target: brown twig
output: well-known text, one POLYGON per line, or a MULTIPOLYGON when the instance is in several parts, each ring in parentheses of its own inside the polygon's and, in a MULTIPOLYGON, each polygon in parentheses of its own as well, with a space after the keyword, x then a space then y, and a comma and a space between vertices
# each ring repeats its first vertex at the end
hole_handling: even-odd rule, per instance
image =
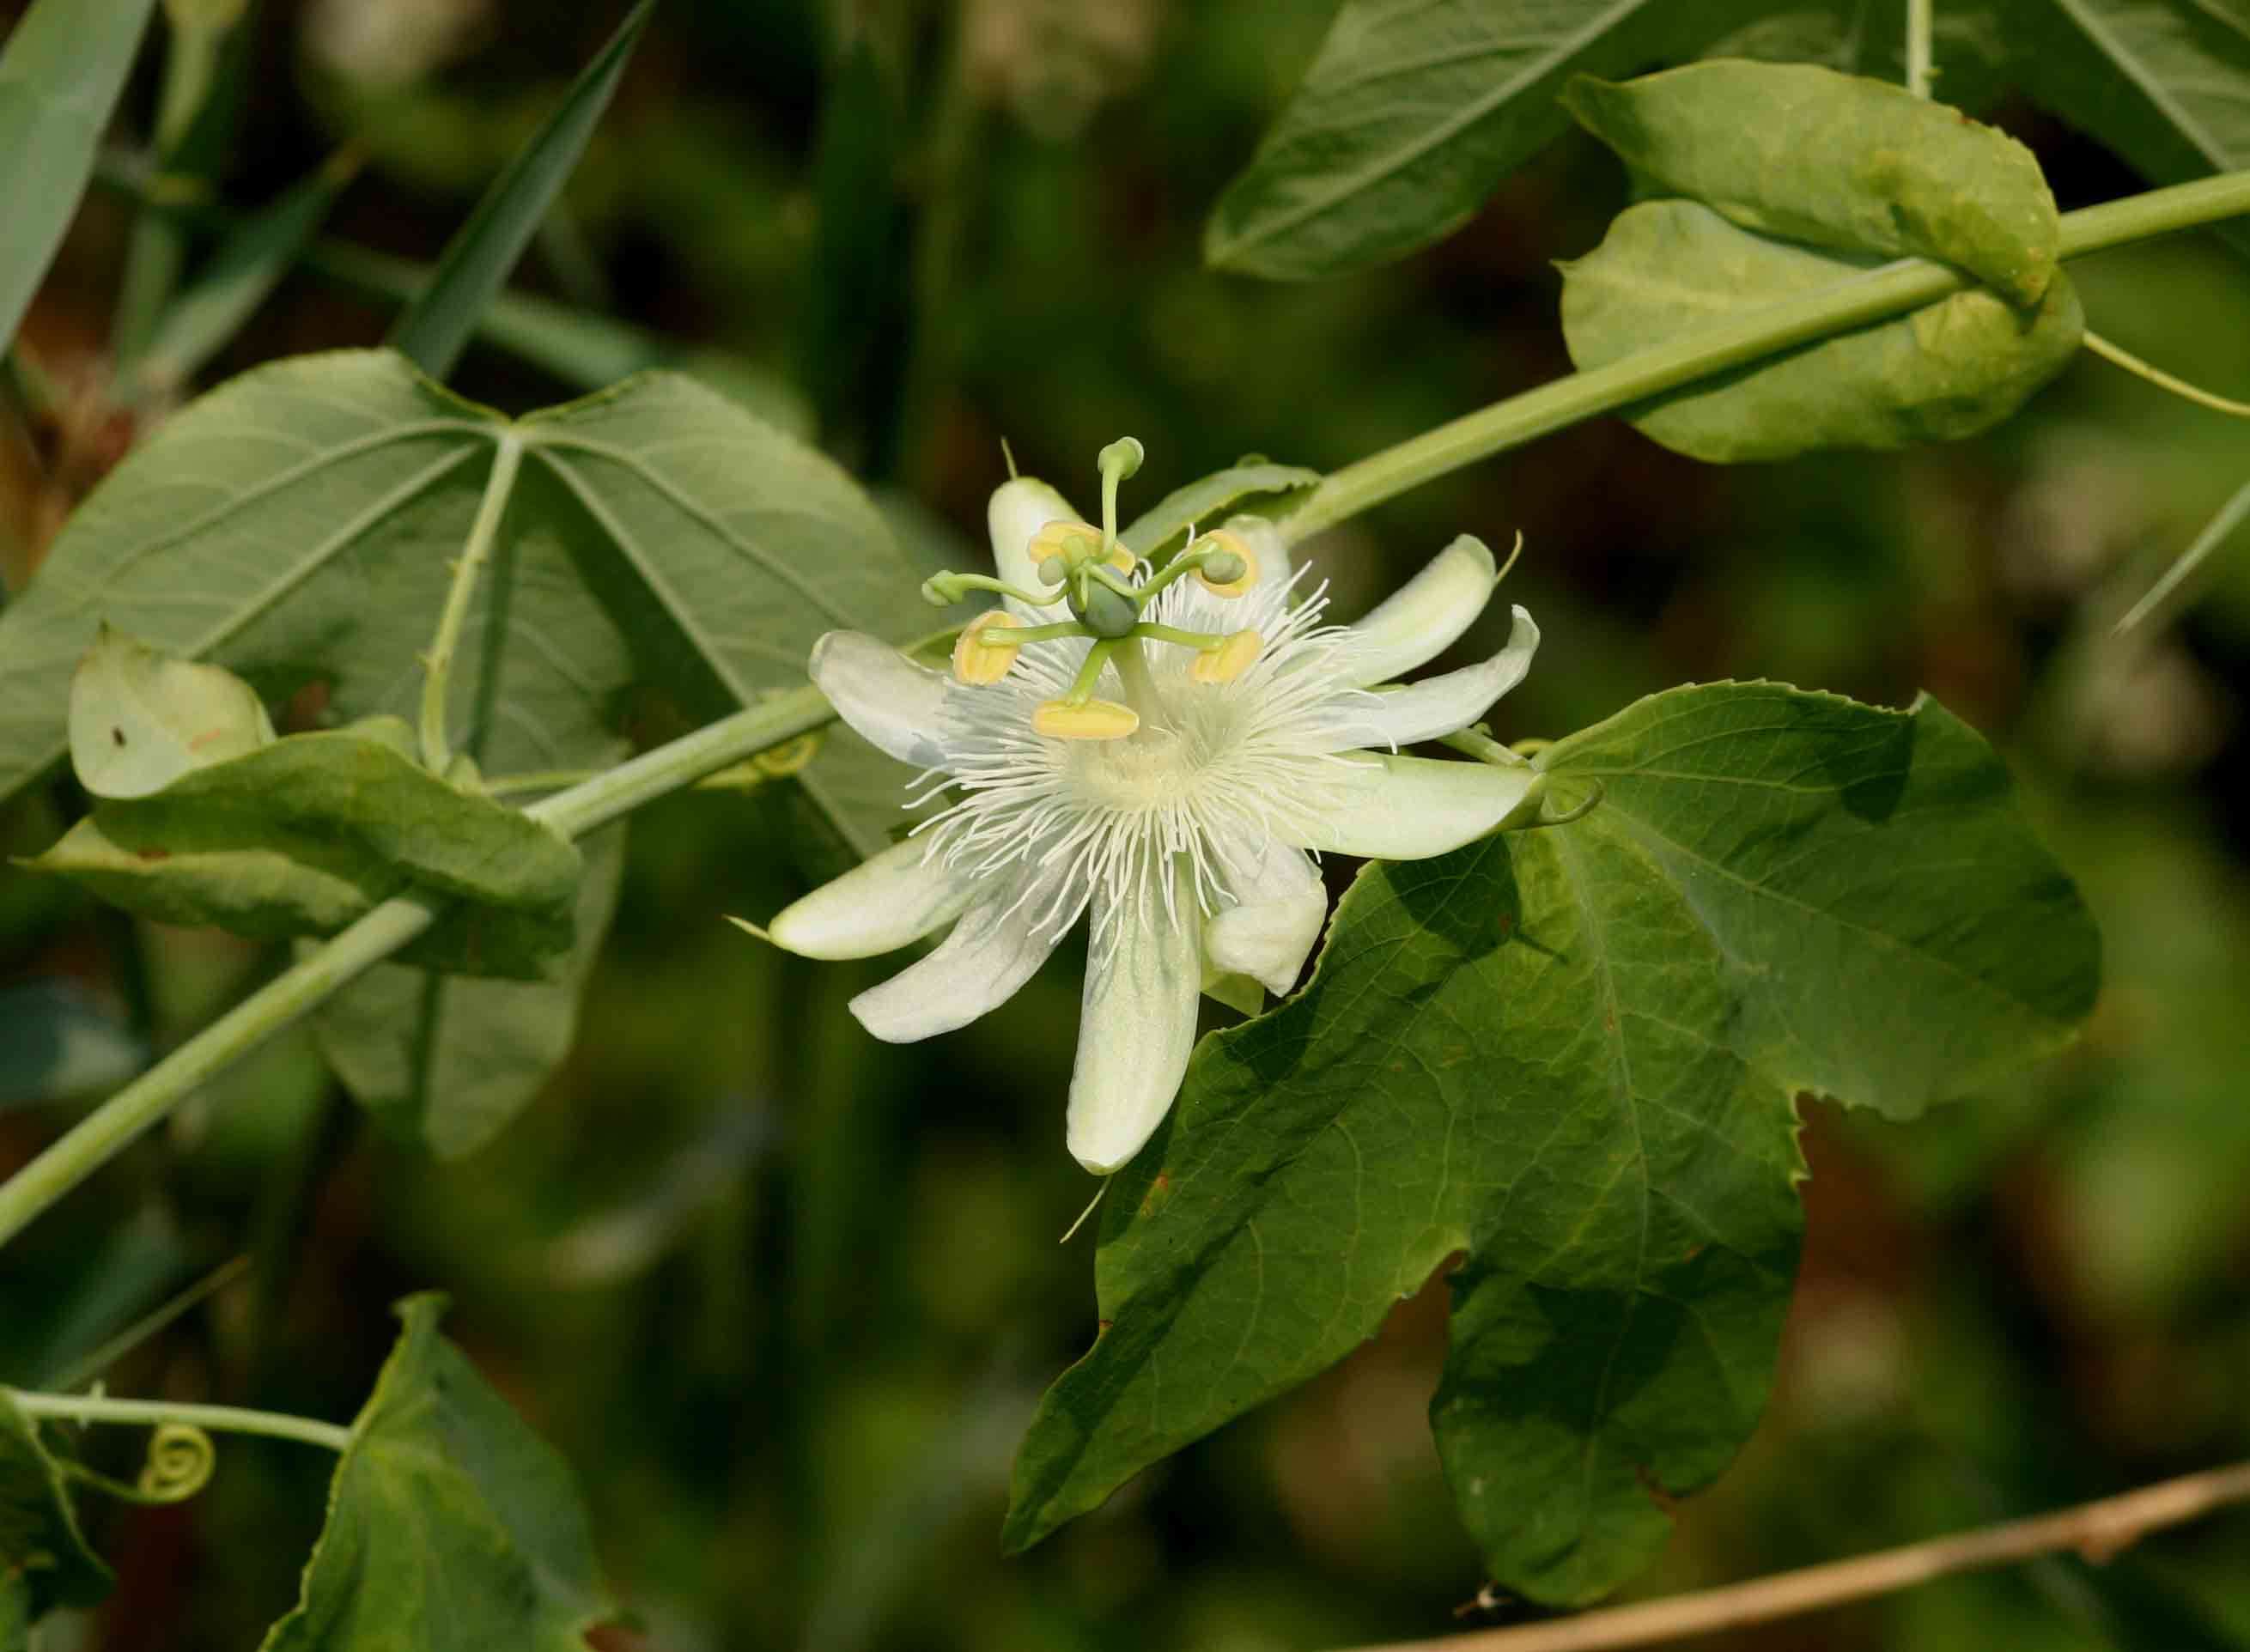
POLYGON ((2193 1520, 2226 1505, 2250 1502, 2250 1462, 2189 1475, 2060 1511, 1737 1584, 1543 1622, 1359 1649, 1355 1652, 1599 1652, 1685 1639, 1896 1592, 1951 1573, 2017 1562, 2046 1553, 2074 1549, 2090 1562, 2102 1563, 2151 1531, 2193 1520))

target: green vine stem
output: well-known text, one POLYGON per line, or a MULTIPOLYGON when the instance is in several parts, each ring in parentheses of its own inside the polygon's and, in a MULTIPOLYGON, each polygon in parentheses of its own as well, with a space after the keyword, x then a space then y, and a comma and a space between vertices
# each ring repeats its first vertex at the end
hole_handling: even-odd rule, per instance
POLYGON ((342 1426, 298 1416, 222 1406, 31 1392, 7 1388, 6 1394, 22 1414, 34 1418, 161 1428, 175 1425, 217 1432, 254 1435, 319 1445, 341 1454, 349 1446, 351 1430, 342 1426))
MULTIPOLYGON (((1580 372, 1473 413, 1331 474, 1280 528, 1295 541, 1448 471, 1662 391, 1828 334, 1866 325, 1943 298, 1965 285, 1962 276, 1938 264, 1908 259, 1591 372, 1580 372)), ((3 1244, 146 1130, 169 1114, 194 1088, 424 933, 442 906, 441 898, 415 893, 387 901, 254 993, 103 1104, 0 1187, 0 1244, 3 1244)), ((581 836, 709 774, 825 725, 836 713, 810 685, 777 695, 533 805, 526 813, 569 836, 581 836)), ((2063 219, 2062 251, 2070 258, 2250 212, 2250 170, 2157 190, 2070 214, 2063 219)))
MULTIPOLYGON (((3 1244, 138 1136, 168 1116, 202 1083, 348 985, 362 972, 404 947, 428 928, 444 905, 442 898, 415 893, 387 900, 252 994, 98 1107, 0 1187, 0 1244, 3 1244)), ((734 714, 534 805, 526 813, 569 836, 582 836, 711 772, 810 732, 835 716, 825 697, 808 685, 734 714)))
POLYGON ((419 736, 424 764, 432 774, 445 774, 452 757, 445 727, 452 666, 479 579, 487 562, 521 465, 524 444, 513 429, 500 436, 487 485, 461 554, 453 565, 453 574, 431 649, 424 658, 424 678, 420 708, 419 736))
MULTIPOLYGON (((1969 285, 1969 278, 1946 265, 1909 258, 1633 354, 1601 368, 1577 372, 1462 416, 1329 474, 1279 527, 1285 541, 1295 542, 1439 476, 1575 423, 1793 347, 1874 323, 1941 299, 1969 285)), ((2061 256, 2072 258, 2250 212, 2250 172, 2234 172, 2072 212, 2062 218, 2061 256)))
POLYGON ((1916 97, 1929 97, 1933 64, 1934 0, 1906 0, 1905 60, 1907 88, 1916 97))

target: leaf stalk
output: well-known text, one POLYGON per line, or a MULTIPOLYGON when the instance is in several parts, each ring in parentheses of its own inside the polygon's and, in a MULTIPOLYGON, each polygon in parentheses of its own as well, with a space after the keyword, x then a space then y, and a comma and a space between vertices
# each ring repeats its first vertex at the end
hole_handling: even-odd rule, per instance
POLYGON ((350 1430, 344 1427, 300 1416, 224 1406, 6 1390, 6 1394, 19 1411, 31 1417, 83 1422, 157 1427, 176 1425, 217 1432, 253 1435, 317 1445, 342 1454, 350 1444, 350 1430))
MULTIPOLYGON (((1285 542, 1294 543, 1432 478, 1580 422, 1794 347, 1878 322, 1940 300, 1970 286, 1970 279, 1945 265, 1911 258, 1710 327, 1596 369, 1582 370, 1472 412, 1328 475, 1295 511, 1275 524, 1285 542)), ((2250 171, 2237 171, 2074 211, 2061 218, 2060 255, 2066 259, 2250 212, 2250 171)))

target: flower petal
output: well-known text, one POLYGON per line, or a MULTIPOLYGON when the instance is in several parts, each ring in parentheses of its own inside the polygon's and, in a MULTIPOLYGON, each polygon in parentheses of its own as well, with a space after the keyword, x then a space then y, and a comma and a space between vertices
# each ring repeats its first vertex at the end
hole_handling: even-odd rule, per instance
POLYGON ((825 634, 815 645, 808 666, 812 679, 852 728, 888 754, 923 769, 941 765, 941 738, 949 681, 945 675, 914 663, 898 650, 866 633, 839 630, 825 634))
POLYGON ((1172 1105, 1194 1044, 1201 977, 1198 955, 1199 917, 1192 894, 1177 890, 1168 911, 1157 878, 1174 875, 1169 864, 1135 885, 1127 909, 1105 912, 1106 895, 1096 890, 1095 934, 1106 922, 1122 926, 1114 947, 1094 946, 1082 996, 1082 1014, 1067 1113, 1067 1146, 1087 1171, 1104 1177, 1124 1167, 1143 1146, 1172 1105))
POLYGON ((1342 806, 1322 811, 1304 835, 1308 848, 1392 859, 1418 859, 1448 852, 1501 826, 1527 819, 1538 809, 1546 776, 1529 767, 1501 767, 1479 761, 1446 761, 1363 752, 1349 754, 1359 771, 1352 795, 1342 806))
MULTIPOLYGON (((998 579, 1033 592, 1044 589, 1027 549, 1030 541, 1047 523, 1059 520, 1075 521, 1085 520, 1054 487, 1034 478, 1016 478, 996 490, 988 503, 988 524, 998 579)), ((1005 607, 1018 616, 1041 621, 1057 617, 1050 612, 1007 598, 1005 607)))
POLYGON ((1062 925, 1034 933, 1034 922, 1043 905, 1036 892, 1018 902, 1023 885, 1013 882, 964 914, 949 936, 926 957, 851 1001, 852 1011, 872 1035, 888 1043, 910 1043, 964 1026, 1008 1000, 1028 981, 1059 942, 1062 925))
POLYGON ((1250 975, 1279 997, 1290 990, 1318 938, 1327 911, 1326 893, 1318 874, 1298 849, 1268 841, 1263 860, 1248 874, 1232 881, 1237 904, 1225 907, 1205 923, 1203 938, 1205 958, 1222 973, 1250 975))
POLYGON ((936 930, 962 913, 976 891, 975 881, 947 868, 941 858, 931 855, 926 839, 896 844, 787 906, 771 920, 767 932, 775 944, 801 956, 830 960, 869 957, 897 949, 936 930))
POLYGON ((1495 701, 1519 683, 1529 671, 1541 636, 1527 610, 1516 605, 1508 641, 1501 651, 1480 664, 1439 675, 1394 691, 1354 699, 1331 714, 1339 746, 1405 745, 1439 738, 1474 723, 1495 701))
POLYGON ((1475 536, 1460 535, 1409 582, 1349 629, 1353 636, 1352 673, 1356 686, 1391 680, 1435 657, 1467 631, 1481 612, 1497 580, 1497 566, 1490 550, 1475 536))

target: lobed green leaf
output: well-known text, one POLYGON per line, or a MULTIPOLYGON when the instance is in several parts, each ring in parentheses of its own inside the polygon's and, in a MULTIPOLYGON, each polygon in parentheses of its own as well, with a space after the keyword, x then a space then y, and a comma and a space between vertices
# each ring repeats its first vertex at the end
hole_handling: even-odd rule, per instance
POLYGON ((2015 810, 2007 774, 1984 742, 1931 700, 1901 713, 1768 684, 1689 687, 1648 698, 1539 757, 1558 803, 1599 799, 1572 824, 1493 837, 1430 862, 1367 865, 1344 898, 1309 985, 1274 1012, 1204 1040, 1167 1125, 1108 1193, 1096 1277, 1104 1330, 1043 1401, 1018 1457, 1004 1542, 1018 1550, 1100 1502, 1135 1472, 1334 1363, 1455 1253, 1452 1349, 1432 1419, 1454 1495, 1501 1587, 1549 1604, 1578 1604, 1608 1591, 1651 1557, 1668 1532, 1667 1499, 1708 1483, 1746 1438, 1765 1399, 1799 1238, 1793 1092, 1811 1088, 1902 1114, 2061 1046, 2089 1012, 2098 978, 2098 936, 2075 891, 2015 810))
POLYGON ((64 1471, 39 1439, 37 1428, 4 1390, 0 1390, 0 1633, 9 1632, 11 1614, 17 1635, 54 1606, 90 1606, 107 1593, 114 1580, 108 1568, 86 1545, 79 1530, 64 1471))
MULTIPOLYGON (((2069 279, 2058 271, 2036 309, 2021 312, 1984 288, 1973 288, 1893 320, 1846 333, 1639 404, 1625 416, 1652 439, 1693 458, 1717 463, 1769 460, 1834 448, 1887 449, 1971 436, 2007 418, 2074 358, 2085 332, 2083 313, 2069 279)), ((1696 202, 1667 198, 1628 208, 1592 254, 1563 265, 1563 323, 1573 364, 1591 369, 1799 293, 1835 286, 1868 266, 1845 255, 1820 252, 1743 231, 1696 202)))
POLYGON ((585 1630, 609 1615, 583 1511, 567 1464, 515 1415, 460 1352, 438 1332, 444 1299, 423 1294, 398 1304, 404 1328, 353 1429, 331 1485, 328 1521, 304 1573, 299 1604, 267 1634, 260 1652, 485 1652, 502 1647, 529 1652, 583 1652, 585 1630))
POLYGON ((1660 193, 1688 196, 1743 227, 1831 251, 1885 258, 1922 256, 1964 269, 2021 306, 2037 304, 2057 269, 2060 214, 2035 157, 2013 138, 1895 85, 1814 65, 1715 59, 1616 85, 1580 75, 1566 86, 1562 100, 1573 117, 1660 193))

